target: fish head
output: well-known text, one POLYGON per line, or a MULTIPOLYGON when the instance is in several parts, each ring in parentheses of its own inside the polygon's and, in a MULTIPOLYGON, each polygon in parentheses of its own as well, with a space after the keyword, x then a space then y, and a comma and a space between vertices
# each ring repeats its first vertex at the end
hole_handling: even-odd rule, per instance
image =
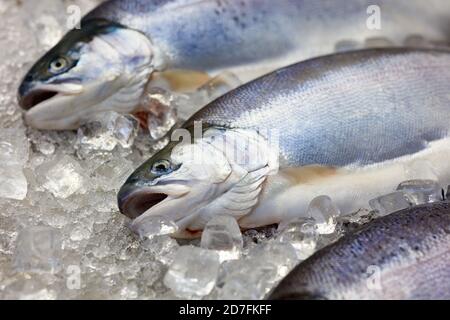
POLYGON ((134 172, 120 190, 118 196, 118 202, 121 213, 135 220, 131 223, 139 230, 139 224, 144 223, 149 216, 163 216, 177 224, 179 232, 174 236, 181 237, 190 237, 202 230, 212 216, 220 214, 228 214, 237 218, 248 214, 256 204, 265 178, 276 169, 278 159, 266 148, 262 151, 249 146, 260 143, 267 147, 263 140, 239 131, 216 129, 208 129, 204 134, 203 138, 194 140, 188 143, 172 142, 165 148, 156 154, 134 172))
POLYGON ((218 149, 211 144, 202 142, 186 143, 172 142, 138 168, 129 178, 118 193, 118 202, 121 213, 133 219, 136 225, 150 216, 164 216, 177 224, 180 229, 186 229, 205 207, 223 194, 237 178, 236 174, 225 155, 218 149))
POLYGON ((19 104, 25 112, 25 120, 27 124, 38 129, 56 130, 75 129, 83 122, 100 112, 112 110, 124 113, 132 111, 138 104, 154 66, 152 43, 144 34, 108 20, 97 19, 82 22, 82 28, 69 31, 60 42, 35 63, 23 79, 18 91, 19 104))

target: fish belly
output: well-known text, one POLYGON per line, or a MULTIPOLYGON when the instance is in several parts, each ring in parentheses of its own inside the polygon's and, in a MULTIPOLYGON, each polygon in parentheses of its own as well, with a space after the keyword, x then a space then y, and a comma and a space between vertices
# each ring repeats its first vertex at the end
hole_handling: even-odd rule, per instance
POLYGON ((312 199, 321 195, 327 195, 331 197, 343 214, 354 212, 362 208, 368 208, 368 201, 374 198, 394 191, 399 184, 403 181, 414 179, 432 179, 437 180, 444 187, 450 184, 450 137, 430 143, 428 148, 416 153, 373 165, 362 167, 355 166, 351 167, 344 167, 332 170, 323 168, 329 172, 325 174, 308 174, 309 168, 296 168, 287 172, 280 170, 278 174, 268 177, 258 205, 250 214, 242 218, 239 223, 242 228, 251 228, 289 221, 298 217, 305 217, 308 206, 312 199), (304 179, 296 175, 308 176, 304 179), (292 174, 297 169, 298 173, 292 174))

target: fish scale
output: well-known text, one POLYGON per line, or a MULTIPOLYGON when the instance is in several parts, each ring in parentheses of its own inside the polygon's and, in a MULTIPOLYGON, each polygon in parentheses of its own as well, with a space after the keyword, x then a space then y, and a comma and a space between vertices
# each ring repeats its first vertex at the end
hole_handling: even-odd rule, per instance
POLYGON ((450 206, 448 202, 429 204, 408 209, 374 220, 358 231, 319 251, 295 268, 270 294, 269 299, 450 299, 450 285, 447 280, 450 273, 450 206), (371 267, 376 267, 379 272, 379 288, 368 285, 371 267))
POLYGON ((191 125, 193 121, 201 121, 209 125, 256 129, 269 129, 279 132, 280 149, 287 162, 287 166, 323 165, 330 166, 367 165, 385 161, 423 150, 430 142, 447 137, 450 129, 450 111, 448 89, 450 78, 450 54, 446 51, 387 49, 383 50, 371 50, 335 55, 312 60, 280 70, 240 88, 212 103, 192 117, 186 126, 191 125))
MULTIPOLYGON (((111 111, 130 113, 150 108, 157 98, 152 92, 164 90, 168 93, 194 94, 188 103, 178 106, 178 113, 184 120, 215 98, 233 89, 239 84, 248 82, 270 72, 303 60, 331 53, 371 47, 411 46, 432 48, 448 46, 450 38, 450 2, 446 0, 379 0, 375 2, 371 0, 280 0, 275 2, 271 0, 110 0, 102 3, 81 20, 81 29, 70 30, 60 42, 34 64, 19 87, 19 103, 25 111, 25 123, 38 129, 53 130, 75 129, 100 112, 111 111)), ((317 72, 312 68, 305 70, 305 77, 310 77, 317 72)))
POLYGON ((211 0, 136 0, 130 1, 114 0, 106 2, 85 17, 85 21, 94 18, 105 18, 144 32, 169 57, 171 67, 204 70, 212 72, 242 65, 257 65, 260 69, 265 64, 269 65, 267 72, 273 70, 272 66, 281 67, 308 58, 333 52, 336 44, 340 41, 349 40, 363 43, 366 39, 382 37, 387 39, 396 45, 401 45, 408 36, 420 35, 427 39, 446 42, 449 38, 446 22, 450 16, 450 4, 443 0, 422 1, 356 0, 337 1, 323 0, 316 1, 306 0, 278 0, 275 6, 272 0, 226 0, 221 1, 211 0), (368 7, 374 4, 380 6, 382 26, 380 30, 368 28, 366 22, 369 16, 367 12, 368 7))

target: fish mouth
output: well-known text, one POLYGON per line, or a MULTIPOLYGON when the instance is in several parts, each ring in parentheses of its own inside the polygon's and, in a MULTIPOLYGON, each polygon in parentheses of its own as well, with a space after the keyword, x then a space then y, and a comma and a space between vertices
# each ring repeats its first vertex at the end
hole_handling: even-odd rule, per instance
POLYGON ((22 84, 19 90, 19 96, 18 98, 20 107, 27 111, 50 100, 55 98, 58 95, 75 95, 80 93, 84 90, 82 86, 78 81, 70 84, 70 82, 55 84, 42 84, 34 85, 26 82, 22 84))
POLYGON ((149 190, 138 190, 124 186, 119 192, 118 197, 119 211, 124 215, 132 219, 135 219, 152 208, 160 204, 169 197, 167 194, 158 192, 153 192, 149 190))
POLYGON ((56 91, 44 90, 35 90, 20 98, 19 99, 19 104, 23 110, 29 110, 34 107, 46 101, 51 99, 60 93, 56 91))
POLYGON ((18 98, 19 104, 24 111, 24 119, 26 124, 34 128, 42 130, 66 130, 75 129, 79 126, 80 118, 80 113, 84 110, 80 107, 85 104, 80 98, 86 92, 82 84, 73 82, 66 82, 55 84, 29 84, 25 83, 20 87, 18 98))

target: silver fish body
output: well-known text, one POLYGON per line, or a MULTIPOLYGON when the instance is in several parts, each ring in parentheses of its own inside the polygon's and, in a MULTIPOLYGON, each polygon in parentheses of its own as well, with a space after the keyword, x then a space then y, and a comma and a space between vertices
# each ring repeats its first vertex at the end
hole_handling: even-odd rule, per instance
POLYGON ((285 277, 269 296, 269 299, 402 299, 450 299, 450 283, 447 279, 450 275, 450 203, 429 204, 408 209, 374 220, 355 233, 344 237, 333 244, 320 250, 299 265, 285 277))
POLYGON ((209 137, 193 145, 207 144, 206 152, 195 150, 220 164, 206 163, 198 167, 184 155, 194 150, 177 150, 177 141, 172 143, 137 169, 119 193, 119 205, 123 213, 135 218, 147 210, 146 215, 165 214, 177 221, 184 218, 185 228, 200 231, 213 214, 226 213, 234 215, 243 229, 283 222, 305 214, 309 203, 316 196, 328 194, 343 212, 351 212, 367 205, 369 200, 394 190, 401 181, 420 178, 438 179, 442 184, 450 183, 450 109, 448 90, 450 78, 450 55, 449 51, 402 49, 373 49, 327 56, 299 63, 272 73, 247 84, 214 101, 194 115, 183 127, 191 128, 200 122, 209 137), (158 194, 168 194, 183 185, 183 192, 177 193, 176 201, 158 199, 157 204, 148 201, 157 190, 158 194), (218 142, 227 139, 235 144, 239 154, 230 156, 226 148, 218 142), (436 176, 424 178, 417 168, 429 165, 436 176), (191 199, 196 205, 181 213, 178 207, 183 202, 187 205, 191 199), (257 145, 261 152, 253 152, 248 145, 257 145), (162 161, 168 164, 159 169, 158 164, 162 161), (205 185, 205 190, 200 192, 199 187, 205 185), (187 215, 192 218, 187 224, 187 215), (221 190, 210 191, 221 186, 221 190), (244 162, 250 158, 255 161, 244 162))
POLYGON ((395 45, 403 45, 409 37, 420 36, 430 41, 447 42, 450 38, 450 34, 447 29, 450 16, 450 4, 443 0, 422 1, 354 0, 347 1, 321 0, 282 0, 275 3, 270 0, 209 0, 205 1, 193 0, 165 0, 159 1, 139 0, 127 1, 114 0, 106 2, 89 14, 84 20, 100 18, 118 22, 128 27, 144 32, 152 41, 154 45, 160 48, 168 58, 168 65, 173 68, 201 70, 212 72, 235 69, 241 77, 246 78, 243 72, 255 69, 250 78, 311 57, 332 53, 340 42, 351 41, 361 48, 367 40, 383 38, 395 45), (373 14, 370 8, 376 6, 380 9, 380 28, 368 26, 368 21, 373 14))
MULTIPOLYGON (((268 0, 109 0, 97 7, 82 20, 81 30, 72 30, 52 49, 31 68, 19 89, 19 102, 25 111, 25 120, 31 126, 42 129, 73 129, 99 113, 111 110, 123 113, 133 112, 142 107, 146 89, 157 88, 179 93, 192 92, 212 82, 224 85, 212 97, 235 87, 237 83, 245 83, 271 71, 308 58, 337 51, 374 46, 398 46, 403 45, 426 46, 449 42, 450 3, 445 0, 424 1, 420 0, 348 0, 342 1, 282 0, 275 2, 268 0)), ((191 114, 190 109, 181 112, 191 114)))
POLYGON ((450 113, 448 87, 447 83, 450 79, 450 51, 394 49, 375 49, 332 55, 314 59, 279 70, 239 88, 208 105, 193 116, 185 126, 189 126, 196 121, 212 126, 247 129, 265 129, 279 133, 279 143, 283 166, 293 167, 313 165, 330 166, 365 166, 393 159, 425 149, 430 142, 448 137, 450 113))

